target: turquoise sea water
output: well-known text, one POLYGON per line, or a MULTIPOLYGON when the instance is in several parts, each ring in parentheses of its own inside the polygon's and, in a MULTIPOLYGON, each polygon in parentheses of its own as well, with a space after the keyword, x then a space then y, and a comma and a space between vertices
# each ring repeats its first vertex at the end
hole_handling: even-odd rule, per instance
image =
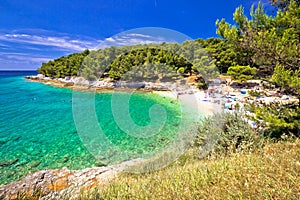
MULTIPOLYGON (((72 109, 72 91, 64 88, 56 88, 42 84, 25 80, 22 76, 34 74, 34 72, 0 72, 0 185, 23 178, 30 173, 43 169, 55 169, 65 167, 72 169, 80 169, 102 165, 87 149, 83 144, 81 136, 78 133, 74 121, 72 109)), ((133 121, 140 126, 144 126, 150 124, 149 108, 156 104, 163 106, 166 110, 167 116, 166 122, 158 134, 150 138, 138 138, 127 134, 120 129, 114 120, 113 114, 111 110, 111 103, 112 93, 95 94, 95 109, 97 118, 104 133, 109 140, 123 151, 130 151, 130 156, 124 157, 117 157, 116 152, 110 152, 105 149, 100 149, 100 154, 108 160, 110 164, 138 157, 141 153, 145 153, 157 150, 170 142, 178 130, 177 124, 180 124, 181 116, 179 106, 175 103, 170 103, 170 99, 164 98, 148 93, 140 93, 136 92, 131 96, 129 104, 129 110, 133 121)), ((126 97, 126 93, 119 93, 119 98, 126 97)), ((80 95, 90 95, 84 93, 80 95)))

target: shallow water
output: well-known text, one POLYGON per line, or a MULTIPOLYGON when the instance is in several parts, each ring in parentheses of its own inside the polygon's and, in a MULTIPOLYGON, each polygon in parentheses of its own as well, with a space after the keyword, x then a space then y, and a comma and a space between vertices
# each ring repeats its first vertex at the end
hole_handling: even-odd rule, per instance
MULTIPOLYGON (((42 84, 25 80, 22 76, 34 74, 33 72, 0 72, 0 174, 0 185, 13 181, 18 180, 35 171, 43 169, 55 169, 65 167, 72 169, 81 169, 101 165, 102 163, 95 159, 93 155, 87 150, 82 141, 87 141, 78 134, 74 121, 72 109, 72 91, 64 88, 56 88, 42 84)), ((131 153, 117 157, 119 153, 111 152, 104 148, 99 148, 99 154, 107 160, 106 164, 117 163, 126 160, 135 158, 145 153, 156 151, 169 143, 173 138, 178 130, 177 124, 180 124, 181 116, 179 105, 175 103, 170 104, 170 99, 161 97, 150 93, 141 93, 137 92, 131 95, 129 103, 129 110, 131 118, 136 125, 145 126, 150 124, 149 110, 153 105, 158 104, 164 107, 167 114, 166 122, 157 134, 149 138, 135 137, 127 133, 120 129, 114 119, 111 107, 112 97, 112 93, 95 94, 95 106, 96 116, 99 121, 98 125, 101 127, 105 136, 113 145, 118 147, 122 151, 126 151, 131 153)), ((127 93, 119 93, 118 98, 126 98, 127 93)))

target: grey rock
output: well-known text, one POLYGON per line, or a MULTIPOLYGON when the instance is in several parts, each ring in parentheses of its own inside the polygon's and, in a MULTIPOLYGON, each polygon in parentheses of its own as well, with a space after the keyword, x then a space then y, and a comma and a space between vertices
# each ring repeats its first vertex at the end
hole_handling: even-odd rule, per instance
POLYGON ((10 183, 0 188, 0 199, 6 200, 16 198, 20 194, 25 194, 30 197, 33 196, 37 197, 40 199, 59 199, 63 196, 72 199, 76 198, 80 193, 80 191, 90 189, 97 186, 106 184, 108 181, 117 176, 118 173, 122 171, 127 169, 127 167, 133 166, 144 160, 142 159, 135 159, 137 160, 132 160, 116 165, 104 167, 99 167, 89 168, 82 170, 70 170, 66 168, 59 169, 55 170, 43 170, 29 175, 22 180, 10 183))

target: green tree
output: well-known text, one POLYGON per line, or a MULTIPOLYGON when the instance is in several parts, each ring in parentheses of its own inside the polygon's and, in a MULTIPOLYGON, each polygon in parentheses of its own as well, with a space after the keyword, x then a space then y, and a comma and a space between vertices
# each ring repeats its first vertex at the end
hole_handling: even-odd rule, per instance
POLYGON ((205 40, 199 39, 197 39, 196 42, 200 43, 205 49, 209 55, 213 58, 216 66, 219 70, 220 73, 226 73, 229 67, 232 66, 239 65, 243 65, 241 61, 242 55, 239 54, 239 52, 235 51, 234 46, 226 40, 218 38, 210 38, 205 40))
POLYGON ((281 65, 277 65, 272 76, 271 81, 275 83, 279 86, 288 91, 299 95, 300 93, 300 71, 298 70, 293 71, 289 69, 287 70, 282 66, 281 65))
POLYGON ((73 76, 77 75, 83 61, 88 54, 89 56, 90 51, 89 50, 85 50, 84 52, 71 54, 67 56, 63 56, 59 58, 52 61, 46 62, 48 63, 43 63, 42 65, 38 70, 38 72, 48 77, 63 78, 67 76, 73 76))
POLYGON ((294 70, 299 68, 300 61, 299 56, 300 22, 300 8, 295 1, 290 1, 286 10, 278 10, 275 16, 269 16, 265 13, 261 3, 258 4, 256 9, 253 5, 250 12, 251 19, 248 19, 244 13, 244 7, 238 7, 234 14, 234 19, 237 25, 231 25, 223 19, 221 21, 217 20, 217 33, 232 44, 233 44, 237 52, 244 52, 250 60, 248 64, 251 66, 260 66, 260 70, 265 73, 258 73, 261 75, 271 75, 275 65, 280 64, 286 67, 294 70))
POLYGON ((300 136, 300 112, 299 103, 287 104, 278 103, 274 102, 276 103, 272 103, 265 105, 257 106, 253 104, 247 106, 247 109, 256 115, 251 115, 247 117, 254 119, 253 120, 262 127, 265 134, 273 137, 278 138, 284 134, 292 134, 298 137, 300 136))
MULTIPOLYGON (((273 4, 272 5, 278 8, 283 10, 287 10, 289 5, 290 5, 291 1, 292 0, 271 0, 269 1, 273 4)), ((295 0, 296 3, 299 7, 300 1, 300 0, 295 0)))
POLYGON ((241 82, 244 81, 248 80, 253 79, 253 78, 256 73, 256 68, 252 68, 249 66, 231 66, 233 67, 229 67, 227 74, 233 76, 233 79, 241 82))

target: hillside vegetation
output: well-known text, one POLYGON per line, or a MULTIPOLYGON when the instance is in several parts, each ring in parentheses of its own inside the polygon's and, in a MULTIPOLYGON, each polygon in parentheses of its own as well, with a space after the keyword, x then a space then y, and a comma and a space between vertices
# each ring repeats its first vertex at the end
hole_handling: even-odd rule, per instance
POLYGON ((290 142, 282 142, 275 144, 269 144, 262 149, 258 150, 253 153, 235 153, 225 157, 214 159, 195 160, 190 156, 186 155, 181 157, 172 165, 162 170, 146 174, 135 175, 131 174, 123 174, 106 186, 83 192, 79 199, 134 199, 138 200, 143 199, 240 199, 299 199, 300 195, 300 189, 299 185, 300 177, 300 142, 298 140, 292 143, 290 142))

